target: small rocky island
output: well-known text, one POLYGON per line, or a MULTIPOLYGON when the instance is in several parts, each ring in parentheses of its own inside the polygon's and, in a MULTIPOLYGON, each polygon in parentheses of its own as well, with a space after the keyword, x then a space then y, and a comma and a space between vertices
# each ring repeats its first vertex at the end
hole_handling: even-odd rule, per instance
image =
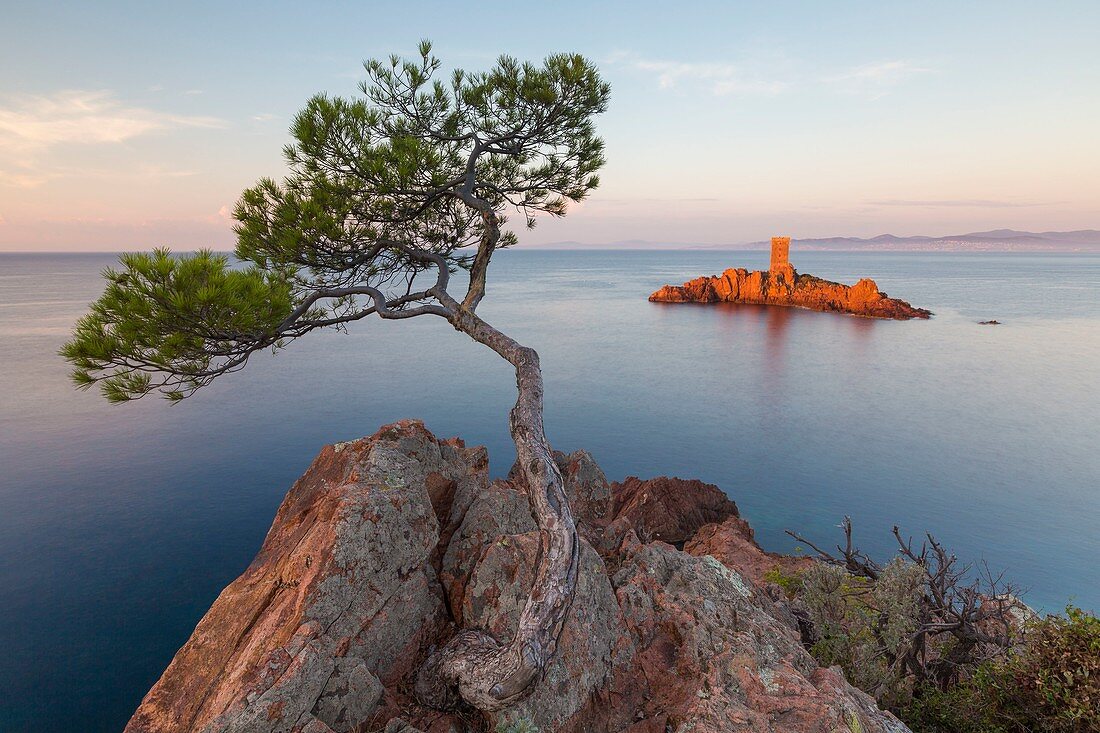
POLYGON ((649 296, 651 302, 677 303, 692 302, 706 303, 726 302, 789 306, 829 312, 839 312, 868 317, 904 320, 916 318, 928 319, 932 312, 911 306, 908 302, 887 297, 871 279, 862 279, 853 287, 796 272, 789 260, 790 237, 773 237, 771 241, 771 258, 769 270, 750 272, 744 268, 728 269, 719 276, 704 276, 689 281, 680 286, 666 285, 649 296))

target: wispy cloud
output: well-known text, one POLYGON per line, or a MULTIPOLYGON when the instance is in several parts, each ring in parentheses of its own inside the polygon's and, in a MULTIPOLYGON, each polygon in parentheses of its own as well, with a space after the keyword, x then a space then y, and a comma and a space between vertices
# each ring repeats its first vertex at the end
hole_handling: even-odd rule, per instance
POLYGON ((251 116, 251 120, 255 121, 260 122, 270 121, 276 119, 276 115, 268 113, 259 113, 251 116))
POLYGON ((909 79, 934 71, 931 67, 909 59, 894 59, 877 61, 856 66, 836 74, 826 76, 821 80, 826 84, 832 86, 843 92, 854 94, 868 94, 875 98, 883 96, 892 88, 909 79))
POLYGON ((708 82, 714 94, 749 93, 776 94, 785 90, 789 84, 776 80, 768 80, 748 75, 744 70, 734 64, 691 63, 639 60, 634 63, 635 68, 656 74, 659 88, 671 88, 684 80, 708 82))
POLYGON ((754 94, 773 95, 781 93, 790 86, 789 81, 764 75, 746 65, 721 62, 689 62, 647 59, 628 53, 618 53, 609 58, 609 63, 623 65, 653 75, 659 88, 670 89, 685 83, 704 83, 712 93, 719 96, 735 94, 754 94))
POLYGON ((920 200, 897 199, 868 201, 868 205, 877 206, 904 207, 926 207, 930 208, 951 207, 978 208, 1023 208, 1050 205, 1043 202, 1017 202, 998 200, 972 199, 920 200))
POLYGON ((59 178, 119 179, 124 178, 144 180, 190 176, 196 172, 143 163, 131 168, 80 167, 72 148, 58 149, 62 146, 80 146, 85 148, 122 143, 145 135, 186 128, 216 129, 227 126, 221 119, 208 116, 181 115, 124 103, 109 91, 68 90, 46 95, 25 95, 0 99, 0 187, 33 188, 59 178))
POLYGON ((5 162, 0 158, 0 186, 26 189, 35 188, 53 180, 74 178, 93 179, 101 181, 150 181, 164 179, 193 177, 199 173, 195 170, 185 169, 177 169, 160 165, 140 164, 135 167, 85 167, 60 165, 46 161, 35 160, 14 162, 5 166, 5 162))
POLYGON ((766 64, 759 60, 750 60, 738 63, 717 60, 701 62, 649 59, 627 52, 618 52, 607 59, 608 64, 617 64, 652 75, 658 88, 668 90, 692 84, 705 86, 713 95, 778 95, 800 88, 823 85, 838 92, 879 97, 906 80, 934 70, 928 66, 909 59, 881 60, 827 73, 811 70, 806 63, 784 57, 769 57, 766 64))
POLYGON ((9 148, 39 149, 61 144, 91 144, 118 143, 153 132, 179 128, 218 128, 226 126, 223 121, 215 117, 180 115, 125 104, 108 91, 67 90, 48 95, 29 95, 11 98, 0 104, 0 143, 9 148))
POLYGON ((34 188, 57 176, 53 176, 40 173, 14 171, 0 168, 0 186, 6 186, 14 188, 34 188))
POLYGON ((233 249, 236 240, 231 227, 224 219, 209 215, 167 217, 83 216, 37 216, 17 211, 4 227, 0 227, 0 251, 47 250, 71 251, 75 249, 109 251, 132 249, 148 249, 151 243, 170 243, 174 249, 185 250, 203 246, 226 250, 233 249))
MULTIPOLYGON (((178 169, 161 165, 142 164, 136 170, 130 173, 124 171, 119 174, 129 177, 141 179, 142 178, 152 179, 155 178, 179 178, 190 177, 198 175, 199 171, 192 169, 178 169)), ((103 171, 104 175, 109 171, 103 171)))

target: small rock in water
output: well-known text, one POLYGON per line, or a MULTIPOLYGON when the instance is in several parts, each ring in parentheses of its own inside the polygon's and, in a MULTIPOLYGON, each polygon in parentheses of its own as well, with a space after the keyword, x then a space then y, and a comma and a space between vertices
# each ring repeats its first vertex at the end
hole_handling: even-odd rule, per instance
POLYGON ((985 320, 987 321, 982 321, 978 322, 980 326, 981 325, 1001 325, 999 321, 995 320, 985 320))

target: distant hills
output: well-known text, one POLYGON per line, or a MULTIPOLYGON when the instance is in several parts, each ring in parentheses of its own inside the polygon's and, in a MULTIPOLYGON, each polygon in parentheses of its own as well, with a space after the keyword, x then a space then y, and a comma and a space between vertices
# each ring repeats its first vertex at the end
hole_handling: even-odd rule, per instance
MULTIPOLYGON (((996 251, 1100 252, 1100 230, 1086 230, 1038 233, 1006 229, 942 236, 900 236, 884 234, 869 238, 839 237, 792 239, 792 248, 808 250, 861 251, 996 251)), ((595 244, 572 241, 550 243, 531 247, 542 249, 632 249, 655 250, 666 249, 749 250, 766 249, 769 245, 768 241, 722 244, 705 244, 678 242, 657 242, 645 240, 626 240, 618 242, 595 244)))

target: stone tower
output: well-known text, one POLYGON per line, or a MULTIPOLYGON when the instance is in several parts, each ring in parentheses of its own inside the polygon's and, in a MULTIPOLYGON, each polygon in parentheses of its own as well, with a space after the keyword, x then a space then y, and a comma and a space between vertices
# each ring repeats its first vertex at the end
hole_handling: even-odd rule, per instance
POLYGON ((776 285, 782 284, 789 288, 795 285, 797 278, 797 274, 789 261, 789 253, 790 237, 772 237, 771 242, 771 255, 769 271, 769 279, 776 285))
POLYGON ((789 255, 790 237, 771 237, 771 255, 769 271, 773 273, 785 272, 790 268, 789 259, 789 255))

